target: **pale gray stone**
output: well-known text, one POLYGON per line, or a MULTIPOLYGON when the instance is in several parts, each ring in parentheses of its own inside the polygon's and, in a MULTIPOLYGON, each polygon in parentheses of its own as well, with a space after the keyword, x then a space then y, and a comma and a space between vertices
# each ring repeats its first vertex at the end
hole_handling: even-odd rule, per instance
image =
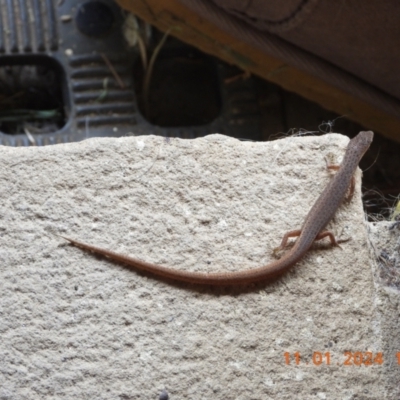
MULTIPOLYGON (((391 354, 384 353, 384 364, 370 366, 344 365, 346 352, 388 352, 388 338, 392 332, 382 316, 381 290, 373 278, 375 260, 371 255, 360 195, 360 174, 358 170, 356 192, 351 202, 343 203, 329 227, 339 236, 352 238, 340 248, 331 248, 327 241, 319 243, 290 271, 274 282, 237 288, 214 288, 172 283, 139 273, 71 246, 55 234, 60 234, 174 268, 201 271, 218 271, 255 268, 272 260, 272 249, 278 245, 285 231, 299 228, 308 211, 331 177, 324 158, 332 156, 339 163, 348 142, 345 136, 330 134, 322 137, 291 138, 265 143, 242 142, 220 135, 191 140, 169 139, 154 136, 91 139, 83 142, 38 148, 0 148, 0 337, 0 399, 156 399, 164 389, 171 399, 383 399, 392 394, 393 372, 398 370, 397 359, 390 365, 391 354), (300 366, 294 363, 295 352, 301 355, 300 366), (285 352, 290 353, 290 366, 285 363, 285 352)), ((400 345, 395 344, 391 352, 400 351, 400 345)))

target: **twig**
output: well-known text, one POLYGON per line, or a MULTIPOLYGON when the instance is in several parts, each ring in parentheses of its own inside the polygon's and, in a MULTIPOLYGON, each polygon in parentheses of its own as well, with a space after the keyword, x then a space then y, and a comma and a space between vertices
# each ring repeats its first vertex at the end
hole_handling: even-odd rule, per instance
POLYGON ((112 74, 117 82, 118 82, 119 86, 123 89, 126 87, 122 80, 119 76, 115 69, 107 57, 104 53, 100 53, 101 56, 112 74))
POLYGON ((143 94, 145 115, 148 119, 149 115, 149 91, 151 78, 155 61, 170 32, 173 29, 171 28, 166 31, 164 35, 154 50, 150 59, 148 67, 145 73, 145 77, 143 85, 143 94))

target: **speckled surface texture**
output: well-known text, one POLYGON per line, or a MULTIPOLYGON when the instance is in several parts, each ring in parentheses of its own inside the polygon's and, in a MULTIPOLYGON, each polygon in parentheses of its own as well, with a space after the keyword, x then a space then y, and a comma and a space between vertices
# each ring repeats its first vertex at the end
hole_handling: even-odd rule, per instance
POLYGON ((316 245, 297 266, 275 282, 236 288, 214 288, 172 283, 139 273, 73 247, 54 234, 62 234, 146 260, 179 269, 210 271, 252 268, 269 262, 284 233, 299 228, 312 204, 330 178, 324 158, 333 154, 338 163, 349 140, 343 136, 332 134, 322 137, 291 138, 267 143, 240 142, 217 134, 193 140, 170 139, 148 136, 113 139, 93 139, 79 143, 40 148, 0 148, 0 372, 0 399, 158 399, 161 392, 166 389, 170 399, 369 399, 386 398, 387 386, 383 365, 344 366, 345 352, 377 352, 382 350, 381 321, 376 314, 376 296, 360 194, 360 172, 357 173, 357 189, 352 201, 342 206, 329 226, 338 235, 354 239, 333 250, 325 241, 316 245), (284 352, 290 353, 291 363, 286 365, 284 352), (293 359, 296 351, 301 357, 299 366, 293 359))

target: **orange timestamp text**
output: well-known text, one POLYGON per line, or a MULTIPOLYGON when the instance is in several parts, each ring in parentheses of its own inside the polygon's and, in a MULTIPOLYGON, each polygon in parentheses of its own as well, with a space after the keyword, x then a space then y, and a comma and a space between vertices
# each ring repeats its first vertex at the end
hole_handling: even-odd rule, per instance
MULTIPOLYGON (((330 352, 320 352, 316 351, 312 353, 311 358, 308 362, 302 360, 300 352, 291 353, 287 352, 284 353, 284 360, 287 365, 300 365, 300 364, 320 366, 321 365, 328 365, 359 366, 363 366, 382 365, 384 362, 384 357, 382 352, 353 352, 347 351, 343 353, 343 358, 336 361, 332 359, 330 352)), ((400 352, 396 352, 397 364, 400 365, 400 352)))

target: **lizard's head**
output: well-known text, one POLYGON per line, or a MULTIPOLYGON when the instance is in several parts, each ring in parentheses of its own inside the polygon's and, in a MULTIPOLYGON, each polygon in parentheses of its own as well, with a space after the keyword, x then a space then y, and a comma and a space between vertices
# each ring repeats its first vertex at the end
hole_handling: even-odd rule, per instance
POLYGON ((348 146, 349 153, 357 154, 356 155, 359 161, 361 158, 368 149, 373 140, 374 133, 371 131, 361 131, 358 135, 351 139, 348 146))
POLYGON ((359 134, 352 139, 351 140, 352 145, 361 147, 367 149, 370 145, 372 143, 374 134, 373 131, 360 131, 359 134))
POLYGON ((351 139, 347 147, 343 162, 344 163, 346 162, 352 164, 357 165, 363 156, 370 146, 372 142, 374 134, 372 131, 361 131, 358 135, 351 139))

